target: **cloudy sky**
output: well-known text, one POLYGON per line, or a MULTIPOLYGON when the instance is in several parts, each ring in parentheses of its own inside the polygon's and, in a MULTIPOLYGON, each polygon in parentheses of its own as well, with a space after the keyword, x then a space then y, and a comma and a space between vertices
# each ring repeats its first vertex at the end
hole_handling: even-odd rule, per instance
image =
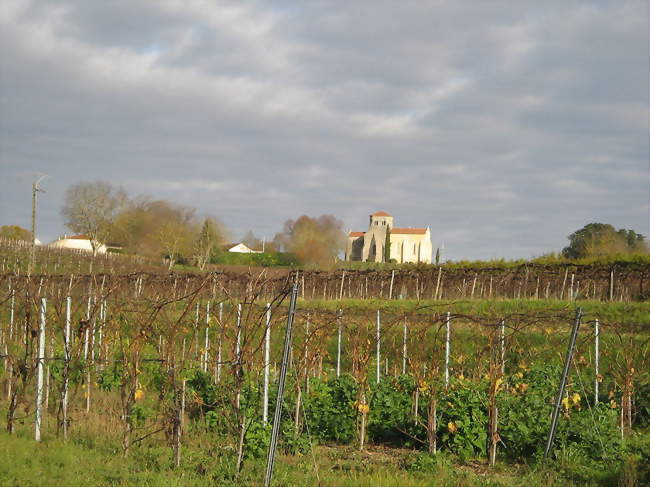
POLYGON ((46 241, 65 231, 59 212, 67 185, 101 178, 125 187, 131 193, 172 200, 220 217, 237 238, 248 230, 271 237, 288 217, 334 214, 353 230, 365 230, 369 213, 382 209, 394 215, 397 226, 431 226, 434 247, 444 241, 447 258, 531 257, 565 246, 567 234, 595 220, 650 234, 650 118, 649 3, 645 1, 470 1, 448 0, 328 2, 177 0, 2 0, 0 10, 0 224, 29 225, 31 179, 44 172, 37 236, 46 241))

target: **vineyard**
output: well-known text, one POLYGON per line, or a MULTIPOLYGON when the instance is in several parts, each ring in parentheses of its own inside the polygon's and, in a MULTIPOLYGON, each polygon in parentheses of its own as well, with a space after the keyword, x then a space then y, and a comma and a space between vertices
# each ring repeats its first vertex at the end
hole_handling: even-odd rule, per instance
MULTIPOLYGON (((8 439, 58 444, 61 449, 92 445, 101 463, 116 454, 136 470, 162 475, 159 485, 178 483, 262 485, 270 449, 278 452, 273 485, 422 485, 433 473, 450 485, 480 483, 483 475, 497 476, 501 465, 517 477, 523 468, 538 483, 562 464, 567 472, 553 481, 611 484, 614 478, 642 482, 650 475, 643 466, 649 452, 650 390, 648 343, 650 335, 645 262, 617 262, 556 265, 533 263, 475 267, 456 265, 322 271, 266 268, 219 267, 203 273, 163 271, 163 266, 133 256, 114 254, 99 255, 37 247, 32 275, 28 274, 30 246, 0 241, 0 347, 3 392, 0 397, 8 439), (574 326, 578 326, 575 346, 567 352, 574 326), (557 391, 565 374, 565 387, 557 391)), ((1 482, 25 484, 17 473, 1 482)), ((506 474, 501 483, 517 483, 506 474)))
MULTIPOLYGON (((343 269, 328 271, 302 270, 298 284, 301 298, 310 300, 373 299, 457 300, 506 299, 564 300, 585 299, 594 301, 619 302, 644 301, 650 296, 647 280, 650 275, 650 259, 639 258, 628 261, 624 260, 546 264, 536 263, 504 263, 491 265, 451 264, 436 266, 404 266, 394 269, 343 269)), ((34 274, 50 276, 96 274, 126 274, 135 272, 168 276, 169 272, 158 262, 152 262, 138 256, 107 253, 93 257, 88 252, 44 247, 37 247, 35 253, 34 274)), ((292 273, 293 269, 271 268, 250 269, 234 266, 212 266, 211 271, 217 275, 218 285, 228 290, 230 296, 242 299, 247 295, 251 272, 264 275, 265 288, 261 291, 268 297, 281 293, 292 273)), ((20 275, 27 272, 30 257, 29 246, 17 241, 0 240, 0 272, 20 275)), ((175 280, 188 278, 187 273, 177 273, 175 280)))
MULTIPOLYGON (((588 478, 603 480, 614 473, 640 479, 649 472, 641 467, 648 452, 647 429, 650 418, 650 380, 648 372, 648 307, 645 303, 625 304, 600 316, 598 302, 584 302, 585 315, 576 317, 576 302, 542 301, 532 309, 526 300, 511 301, 507 307, 469 306, 467 301, 431 300, 393 300, 399 307, 373 306, 387 301, 368 301, 364 307, 354 300, 318 301, 299 299, 295 311, 288 305, 291 289, 309 299, 307 279, 301 272, 280 277, 261 272, 240 273, 235 285, 218 272, 199 275, 150 274, 20 275, 5 272, 0 279, 0 303, 3 397, 7 433, 38 440, 57 439, 70 442, 105 442, 127 459, 156 447, 172 471, 191 466, 192 482, 242 483, 261 485, 259 465, 266 458, 276 410, 281 411, 278 450, 282 458, 305 458, 305 472, 299 483, 314 483, 340 460, 326 467, 315 453, 320 448, 419 452, 403 468, 412 473, 436 471, 444 461, 522 464, 541 460, 545 451, 555 399, 559 401, 557 433, 548 455, 556 460, 570 456, 587 465, 601 466, 588 478), (572 325, 580 325, 563 396, 556 398, 572 325), (289 321, 294 325, 286 360, 286 388, 281 402, 276 398, 282 371, 285 334, 289 321)), ((287 469, 280 466, 276 485, 281 485, 287 469)), ((338 485, 339 478, 322 485, 338 485)))

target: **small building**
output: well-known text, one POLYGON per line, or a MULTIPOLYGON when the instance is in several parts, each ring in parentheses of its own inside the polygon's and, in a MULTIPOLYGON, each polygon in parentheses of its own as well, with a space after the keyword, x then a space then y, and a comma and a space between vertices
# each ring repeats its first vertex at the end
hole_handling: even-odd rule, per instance
POLYGON ((382 262, 411 263, 432 263, 432 249, 433 251, 429 227, 423 228, 393 227, 393 216, 383 211, 379 211, 370 215, 369 229, 365 232, 349 232, 347 242, 345 257, 346 261, 382 262))
POLYGON ((264 253, 258 250, 254 250, 242 243, 231 243, 223 246, 224 251, 235 253, 242 253, 249 254, 260 253, 264 253))
MULTIPOLYGON (((94 251, 89 236, 81 234, 82 235, 73 235, 71 236, 65 235, 54 241, 47 245, 52 248, 69 249, 80 250, 90 252, 94 251)), ((96 242, 96 253, 101 254, 105 254, 107 251, 107 247, 104 243, 96 242)))

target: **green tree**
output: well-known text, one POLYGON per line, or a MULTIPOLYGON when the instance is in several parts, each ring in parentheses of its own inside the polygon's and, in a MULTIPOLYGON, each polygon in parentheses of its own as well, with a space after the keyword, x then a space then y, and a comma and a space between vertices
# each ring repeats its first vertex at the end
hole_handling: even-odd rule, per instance
POLYGON ((17 225, 4 225, 0 227, 0 237, 13 240, 19 240, 31 242, 32 238, 32 235, 30 231, 21 227, 17 225))
POLYGON ((621 229, 617 231, 612 225, 600 223, 589 223, 579 230, 569 235, 569 245, 562 250, 562 255, 567 258, 580 258, 596 256, 638 253, 648 253, 648 247, 644 236, 636 233, 632 230, 621 229))

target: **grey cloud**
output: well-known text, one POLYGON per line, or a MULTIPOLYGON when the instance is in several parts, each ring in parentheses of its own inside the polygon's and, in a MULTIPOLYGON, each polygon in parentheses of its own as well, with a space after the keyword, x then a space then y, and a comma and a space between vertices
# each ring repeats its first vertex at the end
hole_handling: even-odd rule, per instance
POLYGON ((7 1, 0 15, 0 170, 4 185, 0 197, 0 223, 29 224, 29 175, 35 171, 48 172, 39 221, 45 241, 64 231, 58 212, 66 186, 80 180, 109 179, 133 192, 176 200, 220 217, 239 236, 249 229, 271 238, 287 218, 305 214, 334 213, 352 229, 364 229, 369 213, 380 208, 393 213, 400 225, 430 225, 435 243, 445 242, 448 258, 528 257, 563 247, 567 234, 596 219, 650 234, 649 162, 648 7, 642 2, 404 2, 396 9, 394 2, 290 2, 258 3, 179 1, 90 2, 61 0, 46 2, 7 1))

